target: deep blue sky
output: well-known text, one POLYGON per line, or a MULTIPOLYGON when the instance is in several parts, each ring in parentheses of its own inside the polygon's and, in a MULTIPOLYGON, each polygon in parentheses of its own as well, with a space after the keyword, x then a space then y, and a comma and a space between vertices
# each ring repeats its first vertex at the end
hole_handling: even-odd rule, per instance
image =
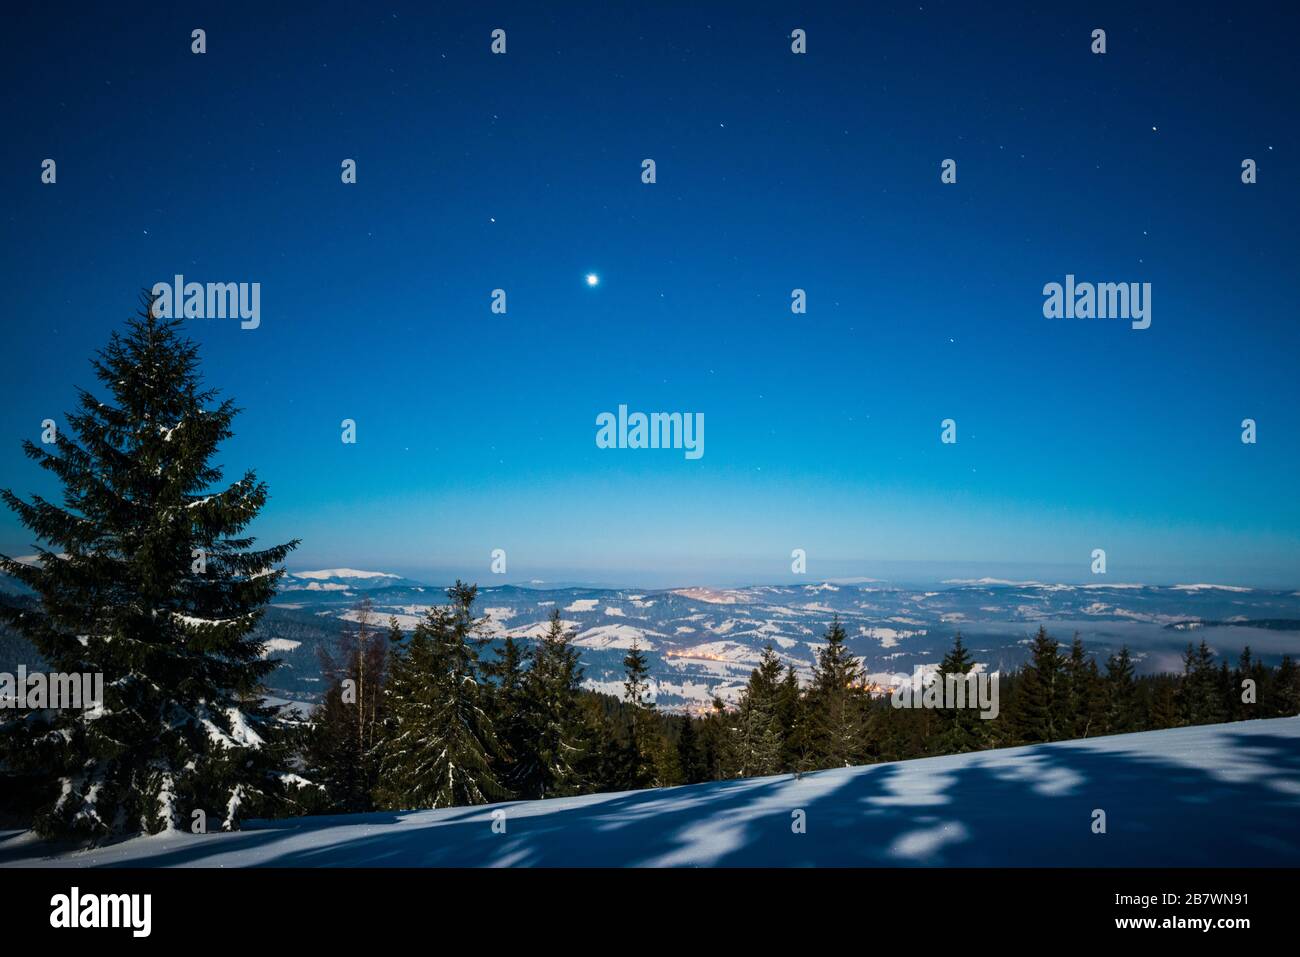
MULTIPOLYGON (((262 327, 243 332, 234 321, 193 321, 208 379, 246 408, 222 457, 232 475, 253 465, 273 494, 255 530, 268 539, 303 538, 291 568, 345 565, 486 580, 490 550, 507 549, 510 580, 565 577, 647 584, 788 580, 791 548, 807 549, 810 577, 950 568, 1084 580, 1092 548, 1107 549, 1110 579, 1296 585, 1300 578, 1297 274, 1297 18, 1284 7, 1077 5, 1073 12, 926 1, 918 4, 551 4, 476 4, 447 8, 321 4, 294 14, 263 4, 64 7, 6 14, 0 150, 0 263, 5 309, 0 368, 0 482, 24 494, 50 488, 18 444, 73 406, 75 385, 93 385, 87 360, 133 308, 139 288, 170 277, 262 283, 262 327), (704 412, 706 455, 695 462, 674 451, 597 450, 594 418, 623 402, 635 410, 704 412), (1153 325, 1043 319, 1041 287, 1069 273, 1082 280, 1152 282, 1153 325), (508 30, 508 54, 488 53, 492 28, 508 30), (789 313, 792 288, 808 290, 808 315, 789 313), (1259 421, 1259 444, 1240 443, 1242 418, 1259 421), (808 30, 809 53, 790 53, 791 28, 808 30), (43 158, 58 160, 58 185, 39 183, 43 158), (1244 157, 1259 161, 1258 185, 1239 182, 1244 157), (508 290, 508 315, 488 311, 494 287, 508 290), (1092 28, 1108 30, 1108 54, 1089 52, 1092 28), (944 417, 958 421, 958 444, 939 444, 944 417), (957 159, 958 184, 940 184, 939 163, 957 159), (358 160, 358 185, 340 183, 340 162, 358 160), (208 53, 190 54, 192 28, 207 29, 208 53), (340 420, 358 421, 357 445, 340 442, 340 420), (658 161, 658 183, 639 182, 644 157, 658 161)), ((29 552, 29 535, 4 514, 0 551, 29 552)))

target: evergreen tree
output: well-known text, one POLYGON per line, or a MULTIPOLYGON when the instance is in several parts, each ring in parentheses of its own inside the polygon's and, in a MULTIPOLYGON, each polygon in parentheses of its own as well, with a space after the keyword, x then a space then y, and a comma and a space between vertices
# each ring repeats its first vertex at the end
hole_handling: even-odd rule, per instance
POLYGON ((703 719, 701 730, 700 741, 708 777, 712 780, 723 780, 731 776, 727 765, 730 746, 728 740, 730 734, 729 715, 725 704, 720 697, 715 694, 711 702, 712 711, 703 719))
POLYGON ((1128 649, 1124 645, 1117 654, 1112 654, 1107 660, 1104 680, 1106 704, 1105 726, 1108 733, 1126 733, 1141 729, 1136 686, 1134 680, 1134 666, 1128 649))
POLYGON ((1184 654, 1184 670, 1179 691, 1179 705, 1182 723, 1194 725, 1216 723, 1224 720, 1223 683, 1214 663, 1214 655, 1203 639, 1197 649, 1189 643, 1184 654))
POLYGON ((622 790, 629 786, 622 783, 615 757, 616 729, 604 705, 607 696, 584 691, 578 695, 578 722, 575 729, 577 754, 574 769, 583 792, 604 792, 622 790))
POLYGON ((1031 661, 1019 672, 1014 700, 1014 719, 1019 740, 1026 743, 1058 741, 1066 735, 1068 715, 1068 699, 1065 692, 1064 663, 1059 651, 1059 644, 1047 634, 1041 625, 1031 645, 1031 661))
MULTIPOLYGON (((655 785, 657 777, 655 759, 661 745, 652 719, 653 703, 649 696, 649 681, 647 660, 635 640, 623 662, 626 673, 624 685, 626 701, 628 705, 628 745, 631 754, 635 756, 635 767, 630 777, 632 787, 646 787, 655 785)), ((630 755, 623 755, 622 761, 630 755)))
POLYGON ((488 694, 480 679, 478 660, 479 632, 483 624, 472 617, 476 588, 458 581, 448 592, 451 607, 434 607, 415 629, 407 647, 394 666, 388 689, 394 719, 393 732, 382 748, 379 802, 387 808, 434 808, 485 803, 508 795, 495 774, 502 761, 502 751, 486 708, 488 694))
POLYGON ((808 711, 795 669, 792 665, 787 667, 778 690, 776 711, 778 724, 782 731, 783 745, 781 769, 788 772, 802 772, 812 768, 812 737, 810 732, 808 711))
POLYGON ((678 759, 684 784, 700 783, 708 779, 708 771, 695 728, 695 722, 689 715, 682 720, 682 725, 677 744, 678 759))
POLYGON ((978 749, 981 745, 982 733, 978 707, 978 699, 975 685, 967 680, 974 667, 974 663, 963 643, 959 631, 955 636, 952 649, 945 655, 939 667, 936 679, 945 690, 950 683, 947 678, 953 675, 953 684, 960 683, 965 687, 965 707, 944 707, 939 713, 940 729, 935 739, 935 753, 948 754, 961 753, 978 749))
POLYGON ((655 731, 652 743, 651 759, 653 770, 652 785, 656 787, 671 787, 685 783, 676 745, 670 737, 661 721, 657 721, 654 726, 655 731))
POLYGON ((774 711, 782 680, 783 672, 780 660, 772 644, 768 642, 762 650, 758 667, 753 670, 747 684, 747 693, 773 703, 774 711))
POLYGON ((510 636, 506 637, 497 651, 496 660, 484 663, 482 670, 491 681, 487 700, 502 759, 498 777, 501 783, 514 794, 525 799, 540 797, 540 757, 537 752, 535 735, 537 716, 531 713, 531 702, 525 688, 526 676, 525 666, 532 655, 510 636))
POLYGON ((580 654, 570 643, 571 635, 565 630, 558 611, 553 609, 547 633, 532 656, 532 666, 524 676, 524 693, 531 737, 531 748, 536 760, 536 772, 522 782, 525 792, 541 798, 577 793, 582 779, 578 769, 582 756, 581 729, 582 721, 579 699, 583 670, 579 663, 580 654))
POLYGON ((63 487, 62 506, 36 495, 28 502, 6 489, 2 499, 39 541, 37 565, 0 557, 0 570, 19 580, 38 596, 36 608, 0 608, 2 618, 30 641, 52 672, 103 674, 105 699, 93 709, 34 711, 0 729, 0 767, 32 789, 36 829, 45 834, 155 831, 189 826, 198 809, 233 830, 242 815, 272 813, 288 794, 284 740, 276 713, 262 704, 262 680, 278 665, 251 635, 283 572, 278 567, 296 542, 257 550, 243 531, 266 503, 267 489, 251 471, 222 489, 222 470, 210 462, 220 443, 229 438, 237 408, 201 384, 197 347, 178 333, 179 321, 159 321, 147 296, 138 315, 91 362, 108 393, 103 402, 85 391, 49 449, 25 442, 25 453, 57 478, 63 487))
POLYGON ((623 662, 626 674, 624 683, 625 699, 634 709, 648 710, 651 705, 649 690, 648 664, 645 656, 640 650, 635 639, 623 662))
POLYGON ((1081 637, 1076 633, 1073 639, 1069 656, 1064 661, 1064 673, 1067 708, 1064 725, 1068 738, 1083 738, 1104 732, 1107 703, 1106 690, 1093 658, 1087 655, 1081 637))
POLYGON ((1216 689, 1219 701, 1219 721, 1225 721, 1240 720, 1243 716, 1238 713, 1241 707, 1240 696, 1234 692, 1233 672, 1225 659, 1220 664, 1217 676, 1216 689))
POLYGON ((763 650, 758 667, 753 670, 741 698, 733 733, 730 739, 734 752, 729 756, 728 764, 734 775, 742 777, 770 775, 781 772, 784 743, 778 715, 782 666, 774 649, 769 643, 763 650))
POLYGON ((1161 729, 1175 727, 1181 725, 1177 686, 1175 682, 1168 680, 1162 680, 1157 682, 1151 694, 1151 702, 1149 710, 1149 719, 1145 724, 1150 729, 1161 729))
POLYGON ((781 767, 782 741, 773 711, 773 701, 764 697, 745 694, 736 716, 734 733, 731 739, 735 753, 729 757, 728 764, 735 776, 740 777, 764 776, 779 773, 781 767))
POLYGON ((1300 670, 1289 654, 1283 657, 1272 681, 1271 698, 1271 711, 1276 716, 1292 716, 1300 714, 1300 670))
POLYGON ((618 791, 643 789, 652 786, 653 772, 648 761, 637 746, 630 725, 607 716, 603 737, 605 744, 601 754, 601 777, 606 783, 602 789, 618 791))
POLYGON ((836 615, 825 636, 827 645, 818 651, 810 694, 814 748, 818 766, 825 768, 849 766, 864 759, 866 752, 866 696, 862 684, 862 673, 859 661, 849 651, 846 644, 847 636, 836 615))

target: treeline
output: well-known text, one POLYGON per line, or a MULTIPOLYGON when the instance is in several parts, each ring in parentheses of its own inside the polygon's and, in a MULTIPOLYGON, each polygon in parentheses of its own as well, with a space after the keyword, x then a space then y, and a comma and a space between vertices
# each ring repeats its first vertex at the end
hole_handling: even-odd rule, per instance
MULTIPOLYGON (((769 644, 733 710, 715 698, 711 714, 701 717, 662 714, 650 699, 646 657, 634 646, 626 657, 623 699, 582 689, 583 670, 556 610, 545 635, 532 647, 509 638, 485 661, 484 619, 474 618, 475 588, 459 582, 449 590, 450 606, 433 609, 408 638, 393 620, 384 632, 363 604, 357 626, 321 664, 332 685, 303 738, 303 774, 318 786, 315 811, 355 811, 477 804, 513 798, 531 799, 785 773, 1195 724, 1300 714, 1300 670, 1288 655, 1277 668, 1266 666, 1245 649, 1234 666, 1218 660, 1205 643, 1186 649, 1182 674, 1138 675, 1126 647, 1099 665, 1077 636, 1067 648, 1039 628, 1026 665, 998 677, 998 715, 985 720, 975 708, 899 708, 867 682, 838 618, 829 626, 806 687, 769 644)), ((938 679, 972 673, 974 660, 959 634, 938 669, 938 679)))
POLYGON ((649 697, 648 664, 638 648, 628 652, 624 700, 583 690, 579 655, 555 610, 546 634, 531 647, 507 637, 491 660, 483 660, 485 620, 473 617, 476 588, 459 582, 449 590, 450 605, 432 609, 407 638, 394 619, 381 631, 365 603, 334 654, 322 653, 322 671, 331 684, 302 741, 303 775, 321 788, 319 810, 352 811, 464 805, 513 798, 539 798, 676 784, 685 780, 676 747, 679 738, 689 743, 691 731, 668 733, 672 719, 657 712, 649 697))

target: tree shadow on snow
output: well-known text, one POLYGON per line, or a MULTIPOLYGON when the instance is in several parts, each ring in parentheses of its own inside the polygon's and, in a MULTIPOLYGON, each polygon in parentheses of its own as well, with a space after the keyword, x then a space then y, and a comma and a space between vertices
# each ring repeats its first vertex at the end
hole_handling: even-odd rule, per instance
POLYGON ((493 833, 490 808, 468 809, 452 818, 435 815, 392 829, 290 849, 265 860, 270 866, 670 866, 1294 866, 1300 863, 1300 737, 1253 732, 1245 722, 1228 731, 1220 767, 1192 767, 1116 738, 1042 746, 1027 754, 1002 751, 821 772, 794 781, 789 775, 574 800, 562 806, 504 805, 506 833, 493 833), (1095 833, 1096 810, 1105 813, 1105 833, 1095 833))
POLYGON ((1300 736, 1266 733, 1243 723, 1224 731, 1219 751, 1197 757, 1203 768, 1179 763, 1134 736, 990 752, 818 772, 795 780, 789 775, 656 790, 481 807, 264 821, 235 835, 169 838, 165 850, 121 862, 133 866, 213 865, 418 867, 445 866, 1293 866, 1300 864, 1300 736), (493 811, 504 811, 504 834, 493 830, 493 811), (1105 813, 1105 833, 1094 833, 1095 810, 1105 813))

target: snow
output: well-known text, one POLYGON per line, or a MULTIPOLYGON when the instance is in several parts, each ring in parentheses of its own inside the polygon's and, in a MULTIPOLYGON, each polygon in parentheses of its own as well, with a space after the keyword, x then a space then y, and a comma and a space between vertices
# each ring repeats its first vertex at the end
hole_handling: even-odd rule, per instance
MULTIPOLYGON (((550 624, 548 620, 512 629, 503 633, 517 639, 541 639, 550 633, 550 624)), ((562 631, 569 632, 578 628, 580 623, 576 621, 561 619, 560 624, 562 631)))
POLYGON ((789 775, 672 788, 431 811, 388 812, 248 822, 240 833, 162 834, 89 850, 68 850, 41 843, 31 835, 0 831, 0 866, 809 866, 1300 866, 1300 717, 1158 731, 817 772, 795 780, 789 775), (1106 834, 1092 833, 1094 809, 1106 812, 1106 834), (493 832, 493 810, 505 810, 506 833, 493 832), (793 832, 801 811, 807 833, 793 832))
POLYGON ((989 577, 984 577, 975 579, 944 579, 941 584, 961 586, 987 586, 1010 587, 1041 587, 1043 583, 1035 581, 1018 581, 989 577))
POLYGON ((919 630, 897 629, 879 626, 859 626, 859 634, 872 639, 877 640, 881 643, 881 647, 886 649, 896 647, 902 640, 913 637, 922 636, 928 633, 923 629, 919 630))
POLYGON ((562 610, 569 612, 583 612, 593 610, 600 602, 596 599, 578 599, 562 610))
POLYGON ((742 592, 731 590, 720 591, 704 587, 694 587, 675 590, 674 594, 690 599, 713 604, 736 604, 743 600, 744 596, 742 592))
POLYGON ((400 577, 395 574, 346 568, 338 568, 309 571, 292 572, 292 577, 312 579, 342 578, 359 579, 386 578, 396 579, 400 577))
POLYGON ((275 638, 271 638, 262 643, 263 657, 267 657, 275 653, 285 653, 290 652, 301 646, 301 642, 287 639, 275 638))
POLYGON ((625 624, 595 626, 582 632, 573 641, 574 646, 596 649, 631 649, 635 643, 644 651, 654 651, 657 645, 646 637, 658 634, 652 631, 625 624))
POLYGON ((166 831, 175 831, 178 814, 173 776, 169 773, 163 773, 162 785, 157 797, 158 806, 157 817, 162 820, 166 831))
POLYGON ((186 615, 181 613, 173 612, 172 616, 174 620, 191 627, 203 627, 217 625, 226 625, 235 623, 248 616, 243 616, 227 619, 210 619, 186 615))
MULTIPOLYGON (((400 613, 388 611, 381 613, 372 610, 369 614, 369 627, 376 632, 387 629, 391 619, 396 619, 400 628, 406 631, 412 630, 427 618, 427 613, 400 613)), ((342 620, 353 623, 360 624, 364 613, 358 609, 350 609, 338 617, 342 620)))
POLYGON ((223 748, 260 748, 264 742, 248 722, 245 716, 238 708, 231 707, 224 710, 232 728, 230 734, 226 733, 204 713, 198 714, 199 722, 208 733, 209 739, 223 748))
MULTIPOLYGON (((43 560, 40 555, 30 555, 20 556, 13 559, 16 563, 38 567, 42 566, 43 560)), ((66 553, 58 553, 53 556, 66 561, 70 556, 66 553)))

